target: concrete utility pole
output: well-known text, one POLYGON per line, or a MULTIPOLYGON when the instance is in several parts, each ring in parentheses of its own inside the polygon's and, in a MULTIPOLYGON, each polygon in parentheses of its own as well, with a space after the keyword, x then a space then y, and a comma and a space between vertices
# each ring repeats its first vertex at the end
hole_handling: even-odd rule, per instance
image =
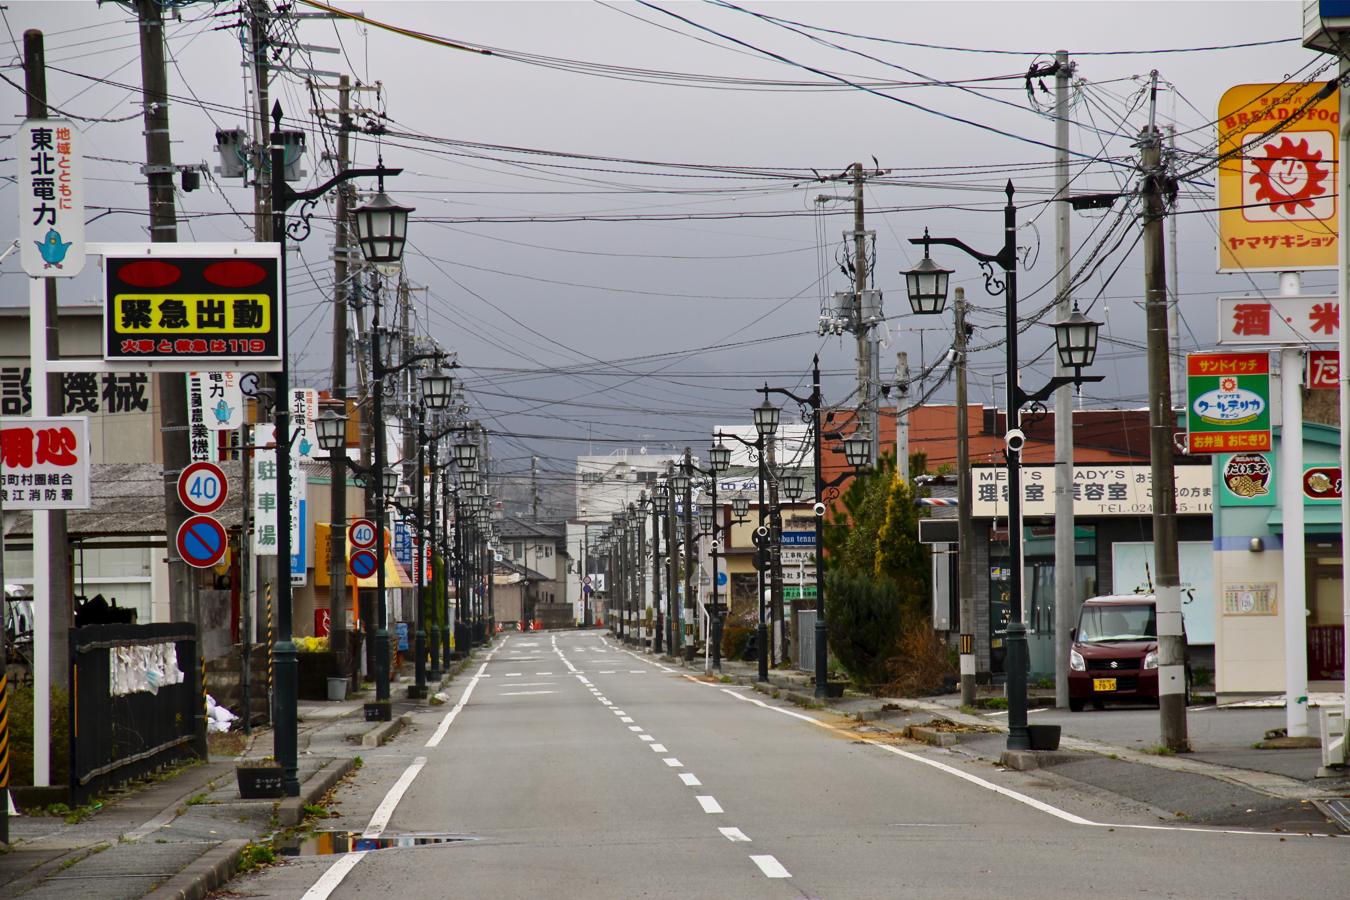
MULTIPOLYGON (((346 580, 347 481, 345 463, 330 476, 330 551, 329 566, 330 644, 342 666, 346 665, 347 637, 346 614, 346 580)), ((345 184, 338 186, 335 215, 334 292, 331 397, 342 404, 346 414, 348 337, 348 280, 351 274, 348 262, 348 222, 351 187, 345 184)), ((350 165, 350 132, 353 128, 350 113, 350 78, 344 75, 339 79, 339 128, 335 168, 338 173, 345 171, 350 165)), ((346 459, 345 447, 340 457, 346 459)))
MULTIPOLYGON (((1281 421, 1280 463, 1278 469, 1279 497, 1295 500, 1283 503, 1283 551, 1282 555, 1283 605, 1282 615, 1284 637, 1286 732, 1289 737, 1307 737, 1309 729, 1308 718, 1307 613, 1305 519, 1303 504, 1297 501, 1303 494, 1303 349, 1296 346, 1285 346, 1280 349, 1281 421)), ((1281 272, 1280 277, 1280 296, 1298 296, 1301 287, 1300 272, 1281 272)))
POLYGON ((954 292, 955 322, 957 433, 958 529, 959 551, 958 587, 960 615, 959 664, 962 704, 971 707, 976 701, 976 659, 974 647, 974 631, 976 618, 975 595, 974 535, 971 505, 973 496, 970 462, 968 425, 967 348, 968 334, 965 320, 966 304, 964 287, 957 287, 954 292))
MULTIPOLYGON (((65 510, 35 510, 32 516, 35 613, 34 642, 34 699, 33 714, 34 786, 50 785, 50 686, 69 687, 69 629, 73 620, 68 521, 65 510)), ((27 118, 46 118, 48 114, 43 33, 35 29, 24 33, 24 65, 27 96, 26 113, 27 118)), ((36 349, 36 341, 44 341, 46 360, 59 359, 59 311, 56 278, 43 278, 43 302, 46 324, 46 335, 29 334, 30 347, 36 349)), ((32 415, 64 416, 61 373, 50 371, 40 385, 34 384, 32 415)), ((30 328, 41 325, 30 316, 30 328)), ((0 757, 6 749, 0 745, 0 757)))
MULTIPOLYGON (((1337 279, 1340 314, 1338 347, 1340 360, 1350 360, 1350 241, 1340 239, 1337 248, 1337 279)), ((1340 129, 1338 137, 1338 159, 1350 160, 1350 90, 1342 89, 1339 93, 1339 107, 1340 129)), ((1343 538, 1350 533, 1350 492, 1344 492, 1340 506, 1342 527, 1342 572, 1350 572, 1350 541, 1343 538)), ((1350 366, 1341 365, 1338 372, 1340 422, 1350 424, 1350 366)), ((1350 660, 1350 579, 1342 577, 1343 660, 1350 660)), ((1342 202, 1337 205, 1338 235, 1350 235, 1350 204, 1342 202)), ((1350 665, 1345 665, 1343 676, 1344 721, 1350 721, 1350 665)), ((1343 164, 1337 172, 1337 187, 1340 197, 1344 198, 1350 190, 1350 172, 1343 164)), ((1339 456, 1342 473, 1350 472, 1350 440, 1341 440, 1339 456)), ((1350 78, 1350 60, 1342 53, 1337 71, 1342 80, 1350 78)), ((1345 761, 1350 762, 1350 754, 1343 751, 1345 761)), ((1343 737, 1342 748, 1348 746, 1343 737)))
MULTIPOLYGON (((1170 344, 1172 402, 1174 410, 1186 408, 1184 362, 1180 347, 1179 290, 1178 216, 1168 216, 1168 292, 1169 296, 1168 321, 1170 344)), ((1168 162, 1169 173, 1176 158, 1176 125, 1167 125, 1170 152, 1168 162)))
MULTIPOLYGON (((1076 626, 1079 601, 1075 589, 1075 529, 1073 499, 1073 385, 1067 384, 1055 391, 1055 526, 1054 555, 1056 707, 1067 708, 1069 701, 1068 671, 1072 629, 1076 626)), ((1066 50, 1055 53, 1055 144, 1057 308, 1059 320, 1067 319, 1072 311, 1070 259, 1071 253, 1071 208, 1068 201, 1070 184, 1068 147, 1069 135, 1069 84, 1073 69, 1066 50)), ((1055 376, 1069 376, 1073 374, 1055 355, 1055 376)))
MULTIPOLYGON (((684 608, 687 612, 687 618, 692 623, 697 624, 699 620, 696 603, 696 586, 697 553, 694 543, 694 518, 692 512, 692 456, 690 447, 685 447, 684 452, 683 471, 690 476, 684 491, 684 567, 685 583, 684 608)), ((693 637, 693 643, 697 644, 698 634, 696 628, 693 637)))
POLYGON ((856 338, 860 423, 869 432, 871 441, 870 458, 875 462, 879 457, 879 434, 878 407, 876 401, 876 360, 877 344, 872 339, 872 328, 864 320, 863 292, 868 288, 869 273, 866 250, 865 209, 864 196, 865 175, 862 164, 857 161, 850 166, 854 208, 853 249, 854 277, 853 306, 856 338))
MULTIPOLYGON (((769 590, 771 609, 770 616, 772 623, 770 634, 770 647, 778 650, 783 662, 787 662, 787 635, 785 629, 783 578, 781 546, 782 518, 779 500, 779 487, 777 478, 772 475, 776 462, 776 433, 765 435, 766 471, 770 476, 767 483, 770 512, 769 526, 770 530, 770 579, 769 590)), ((771 665, 775 655, 771 651, 769 658, 771 665)))
POLYGON ((1163 194, 1165 175, 1161 162, 1161 134, 1155 125, 1157 70, 1152 73, 1149 126, 1139 134, 1144 203, 1143 226, 1151 462, 1152 469, 1154 566, 1158 640, 1158 679, 1161 744, 1172 751, 1189 751, 1185 703, 1184 646, 1180 590, 1174 475, 1174 418, 1171 399, 1167 313, 1168 307, 1163 222, 1166 212, 1163 194))
POLYGON ((666 560, 667 598, 667 646, 669 654, 673 657, 678 657, 681 643, 680 612, 680 603, 678 593, 678 577, 680 560, 677 510, 678 512, 678 500, 670 486, 669 476, 674 472, 673 464, 668 463, 667 476, 667 486, 670 493, 665 525, 667 554, 666 560))
MULTIPOLYGON (((896 459, 897 473, 903 482, 907 483, 911 480, 908 419, 902 408, 908 395, 910 376, 907 352, 901 351, 897 353, 896 374, 896 459)), ((878 458, 873 456, 873 461, 878 458)))
POLYGON ((532 521, 537 525, 539 521, 539 517, 540 495, 538 485, 538 456, 531 456, 531 493, 532 521))

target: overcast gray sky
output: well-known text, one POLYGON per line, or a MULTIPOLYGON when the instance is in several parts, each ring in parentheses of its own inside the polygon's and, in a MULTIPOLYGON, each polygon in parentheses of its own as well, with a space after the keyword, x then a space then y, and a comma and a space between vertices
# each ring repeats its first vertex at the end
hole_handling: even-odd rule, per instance
MULTIPOLYGON (((1076 191, 1116 190, 1133 183, 1131 139, 1147 121, 1147 73, 1160 71, 1159 122, 1176 122, 1186 152, 1211 152, 1218 95, 1236 83, 1308 77, 1324 59, 1293 42, 1231 50, 1106 55, 1102 52, 1193 48, 1298 37, 1300 3, 747 3, 742 10, 706 3, 369 2, 337 4, 390 25, 497 52, 469 53, 365 25, 310 18, 276 33, 287 41, 339 51, 286 53, 272 90, 296 125, 316 126, 302 68, 348 73, 380 90, 361 99, 384 114, 388 135, 357 140, 357 163, 404 166, 388 191, 416 208, 405 269, 414 283, 428 287, 418 308, 424 327, 459 354, 472 402, 488 426, 515 435, 594 437, 594 449, 691 444, 714 423, 747 422, 758 382, 798 385, 819 349, 833 400, 852 390, 853 338, 815 336, 821 294, 849 286, 835 265, 850 208, 828 203, 829 216, 810 216, 816 194, 845 192, 809 181, 859 160, 893 170, 866 195, 877 238, 876 278, 891 318, 882 371, 905 349, 914 369, 941 356, 951 342, 950 316, 915 327, 898 273, 918 260, 906 240, 929 228, 992 251, 1001 244, 1001 185, 1010 176, 1018 184, 1028 268, 1022 278, 1024 314, 1045 304, 1054 270, 1054 219, 1045 207, 1054 123, 1028 101, 1022 74, 1057 49, 1070 50, 1077 67, 1072 137, 1076 191)), ((8 4, 6 77, 20 83, 20 36, 28 27, 46 31, 51 105, 88 119, 120 119, 138 113, 139 61, 134 17, 122 4, 81 2, 8 4)), ((249 96, 235 5, 198 2, 178 7, 170 32, 174 162, 215 162, 214 129, 244 127, 249 96)), ((1107 326, 1097 368, 1108 380, 1086 390, 1087 405, 1143 405, 1142 311, 1142 257, 1131 230, 1121 247, 1077 294, 1107 326)), ((90 225, 89 240, 144 240, 143 144, 139 117, 123 122, 83 122, 90 206, 123 209, 90 225)), ((292 263, 291 336, 296 385, 327 386, 331 229, 325 221, 292 263)), ((1180 217, 1183 348, 1212 344, 1217 293, 1273 287, 1273 276, 1216 276, 1212 214, 1180 217)), ((218 189, 181 196, 182 240, 248 240, 252 191, 222 178, 218 189)), ((539 452, 548 471, 564 472, 585 443, 503 436, 493 444, 506 470, 521 470, 539 452)), ((951 252, 941 256, 976 303, 977 344, 1000 338, 1003 320, 972 262, 951 252)), ((993 404, 1002 361, 998 350, 974 358, 972 399, 993 404)), ((0 268, 5 304, 25 302, 16 255, 0 268)), ((1054 340, 1048 328, 1032 328, 1022 340, 1022 358, 1030 363, 1054 340)), ((1075 247, 1109 226, 1098 213, 1074 218, 1075 247)), ((86 276, 63 288, 63 301, 94 302, 98 283, 86 276)), ((1181 201, 1182 210, 1214 205, 1207 176, 1181 201)), ((23 117, 22 93, 1 84, 11 123, 23 117)), ((311 130, 308 169, 314 182, 325 142, 311 130)), ((1028 367, 1027 381, 1047 377, 1049 356, 1028 367)), ((1331 273, 1311 273, 1307 285, 1331 285, 1331 273)))

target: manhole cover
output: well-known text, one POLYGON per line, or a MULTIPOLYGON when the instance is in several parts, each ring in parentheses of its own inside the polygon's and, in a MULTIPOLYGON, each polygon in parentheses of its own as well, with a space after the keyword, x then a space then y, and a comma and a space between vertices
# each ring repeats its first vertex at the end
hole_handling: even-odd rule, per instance
POLYGON ((476 840, 474 836, 443 833, 418 833, 365 837, 361 832, 343 831, 318 831, 302 837, 279 842, 276 846, 276 852, 283 856, 331 855, 359 851, 370 851, 394 848, 403 849, 439 845, 446 845, 476 840))

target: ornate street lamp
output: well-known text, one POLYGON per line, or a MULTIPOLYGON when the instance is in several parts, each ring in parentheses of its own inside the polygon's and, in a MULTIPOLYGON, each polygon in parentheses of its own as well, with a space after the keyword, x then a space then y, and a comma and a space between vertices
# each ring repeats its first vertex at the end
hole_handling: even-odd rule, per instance
POLYGON ((456 461, 462 472, 477 469, 478 451, 477 444, 465 441, 454 444, 454 452, 456 461))
POLYGON ((748 515, 749 499, 744 496, 737 496, 732 499, 732 507, 735 518, 739 521, 744 521, 748 515))
POLYGON ((672 488, 677 495, 683 495, 690 487, 690 475, 682 471, 678 470, 670 476, 670 484, 672 488))
POLYGON ((378 193, 373 198, 354 210, 359 242, 365 259, 372 263, 395 263, 401 260, 406 240, 408 218, 413 209, 396 203, 384 193, 383 180, 381 176, 378 193))
POLYGON ((710 453, 710 460, 712 469, 717 473, 724 473, 729 469, 730 465, 731 450, 719 439, 718 443, 711 448, 710 453))
POLYGON ((866 468, 870 461, 870 451, 871 443, 870 438, 866 433, 855 430, 854 434, 844 440, 844 451, 846 459, 849 465, 856 469, 866 468))
POLYGON ((475 470, 466 470, 461 472, 459 478, 459 483, 464 490, 471 492, 476 492, 479 486, 479 473, 475 470))
POLYGON ((949 277, 954 271, 942 267, 933 262, 929 256, 928 249, 926 245, 924 257, 916 267, 905 272, 908 295, 912 310, 915 314, 924 315, 940 314, 945 307, 947 297, 949 277))
POLYGON ((668 514, 670 506, 670 498, 668 485, 657 485, 653 493, 653 504, 656 515, 662 517, 668 514))
POLYGON ((396 467, 388 466, 383 471, 381 484, 385 496, 392 496, 398 486, 400 474, 396 467))
MULTIPOLYGON (((323 411, 316 420, 316 427, 319 443, 321 448, 330 452, 345 449, 347 416, 339 411, 342 404, 326 404, 323 411)), ((335 468, 334 477, 338 477, 338 473, 335 468)))
POLYGON ((423 404, 429 409, 443 409, 448 407, 451 399, 452 389, 452 378, 442 372, 438 364, 432 371, 420 377, 423 404))
POLYGON ((778 427, 780 419, 780 409, 770 404, 766 397, 764 401, 753 410, 754 425, 761 439, 775 433, 778 427))
POLYGON ((805 489, 805 476, 795 473, 784 475, 781 480, 785 497, 790 501, 795 502, 800 499, 805 489))
POLYGON ((715 522, 714 517, 714 510, 709 506, 704 506, 699 511, 698 516, 700 531, 706 534, 712 534, 715 522))
POLYGON ((1089 319, 1081 313, 1076 306, 1068 318, 1054 324, 1057 350, 1061 364, 1067 369, 1072 367, 1076 372, 1093 364, 1097 347, 1099 323, 1089 319))

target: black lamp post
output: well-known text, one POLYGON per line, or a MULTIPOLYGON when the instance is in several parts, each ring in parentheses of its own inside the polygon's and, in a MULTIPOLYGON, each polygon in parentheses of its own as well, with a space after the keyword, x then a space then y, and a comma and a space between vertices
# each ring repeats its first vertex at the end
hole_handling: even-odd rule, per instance
MULTIPOLYGON (((670 465, 667 479, 671 494, 671 505, 684 510, 685 520, 689 521, 691 497, 691 477, 684 471, 682 463, 670 465)), ((679 653, 683 641, 682 610, 688 601, 687 591, 688 575, 687 570, 684 579, 685 600, 683 604, 673 589, 670 601, 671 608, 669 644, 672 656, 679 653)), ((672 564, 678 576, 682 561, 686 566, 693 557, 690 535, 692 528, 686 527, 685 541, 681 541, 678 532, 679 519, 672 518, 672 548, 682 544, 683 555, 672 552, 672 564)))
MULTIPOLYGON (((719 441, 710 452, 710 467, 706 469, 698 467, 687 454, 683 463, 685 479, 691 479, 694 473, 708 476, 710 485, 710 504, 701 510, 699 516, 700 533, 711 537, 710 558, 712 567, 711 578, 711 598, 707 611, 709 618, 709 641, 713 668, 720 672, 722 667, 721 645, 725 614, 721 606, 718 582, 718 560, 720 553, 720 544, 717 536, 723 529, 718 520, 717 484, 718 476, 727 470, 730 460, 730 450, 721 442, 719 434, 719 441)), ((685 553, 692 566, 695 555, 691 546, 685 553)), ((686 516, 691 518, 691 510, 686 507, 686 516)), ((681 483, 689 484, 687 480, 681 483)))
MULTIPOLYGON (((824 480, 822 461, 823 434, 821 416, 823 397, 820 382, 819 355, 813 357, 811 393, 804 397, 784 388, 765 388, 763 392, 783 395, 801 405, 803 418, 811 422, 815 479, 815 528, 816 562, 815 570, 816 592, 816 615, 814 627, 814 643, 815 697, 821 699, 829 697, 828 670, 827 628, 825 617, 824 557, 822 523, 827 507, 827 502, 839 497, 838 487, 854 473, 845 471, 828 482, 824 480)), ((869 465, 870 441, 855 434, 852 442, 845 440, 845 455, 850 466, 857 470, 869 465)), ((804 485, 804 477, 793 476, 791 486, 797 488, 798 497, 804 485)), ((785 492, 791 499, 792 495, 785 477, 785 492)))
POLYGON ((614 541, 615 573, 611 590, 611 615, 614 615, 614 606, 618 606, 617 634, 620 641, 626 641, 627 599, 627 582, 625 568, 627 547, 626 530, 627 516, 626 512, 621 511, 612 514, 611 518, 614 541))
MULTIPOLYGON (((927 233, 909 242, 924 245, 926 263, 930 245, 944 245, 958 248, 979 262, 990 295, 1004 295, 1008 431, 1005 438, 1008 497, 1008 528, 1010 587, 1010 619, 1006 634, 1006 667, 1009 717, 1008 750, 1030 749, 1027 727, 1027 695, 1028 655, 1026 629, 1023 619, 1022 554, 1023 535, 1020 472, 1021 451, 1026 438, 1018 427, 1022 406, 1043 403, 1060 386, 1102 381, 1104 376, 1083 376, 1081 370, 1094 359, 1098 325, 1075 311, 1068 319, 1055 325, 1057 349, 1064 364, 1075 368, 1072 376, 1054 376, 1040 391, 1025 393, 1019 385, 1016 249, 1016 208, 1013 202, 1014 187, 1009 179, 1005 190, 1007 201, 1004 210, 1004 245, 997 254, 983 253, 954 238, 932 238, 927 233), (1002 268, 1002 280, 995 275, 994 266, 1002 268)), ((912 303, 915 312, 937 313, 944 303, 948 270, 921 266, 907 273, 907 285, 919 290, 912 303), (942 296, 940 303, 932 300, 939 292, 942 296)))
POLYGON ((652 520, 652 580, 654 619, 653 652, 659 656, 663 651, 663 636, 665 629, 665 618, 661 591, 662 577, 661 554, 661 527, 669 512, 669 489, 667 483, 656 483, 653 488, 651 499, 653 513, 652 520))
MULTIPOLYGON (((292 495, 290 448, 295 438, 291 433, 289 393, 289 349, 284 326, 288 321, 284 308, 287 298, 287 238, 302 242, 309 234, 313 209, 320 198, 335 186, 358 177, 378 176, 382 185, 384 175, 398 175, 402 169, 347 169, 310 190, 296 191, 284 180, 286 149, 281 127, 283 113, 279 102, 272 107, 273 126, 269 137, 273 237, 279 246, 282 313, 280 343, 281 366, 274 377, 275 394, 274 421, 278 457, 277 516, 289 519, 292 495), (288 224, 286 212, 297 200, 303 203, 296 219, 288 224)), ((274 736, 274 754, 282 770, 283 792, 288 796, 299 796, 298 763, 298 666, 293 638, 293 601, 289 570, 292 551, 289 521, 278 526, 277 629, 273 651, 276 718, 274 736)), ((382 209, 368 210, 367 228, 384 232, 388 237, 381 245, 360 243, 368 262, 397 262, 401 256, 409 209, 390 203, 382 209)))

